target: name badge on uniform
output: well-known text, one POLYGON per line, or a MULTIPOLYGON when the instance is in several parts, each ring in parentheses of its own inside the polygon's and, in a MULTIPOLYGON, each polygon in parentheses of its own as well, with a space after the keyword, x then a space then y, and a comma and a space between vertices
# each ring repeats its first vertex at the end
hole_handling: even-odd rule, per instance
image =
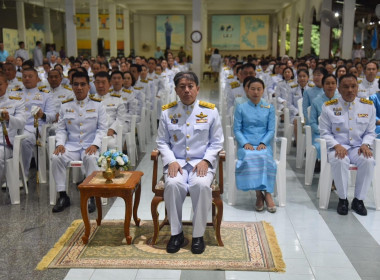
POLYGON ((74 110, 72 109, 66 109, 66 112, 70 113, 74 113, 74 110))
POLYGON ((173 138, 174 142, 177 142, 178 140, 178 138, 174 133, 173 138))
POLYGON ((97 110, 93 109, 87 109, 86 112, 95 112, 97 110))
POLYGON ((332 109, 334 110, 332 111, 342 111, 342 107, 336 107, 332 109))
POLYGON ((361 118, 368 118, 368 114, 358 114, 358 117, 361 118))
POLYGON ((343 112, 339 111, 334 111, 334 115, 337 116, 341 116, 341 113, 343 112))
POLYGON ((114 107, 116 105, 114 104, 107 104, 107 107, 114 107))

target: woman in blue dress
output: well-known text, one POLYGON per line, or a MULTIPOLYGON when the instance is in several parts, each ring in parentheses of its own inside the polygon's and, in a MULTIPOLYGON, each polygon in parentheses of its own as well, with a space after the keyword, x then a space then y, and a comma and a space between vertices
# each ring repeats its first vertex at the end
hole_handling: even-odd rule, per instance
POLYGON ((256 204, 256 210, 261 212, 264 208, 264 200, 267 206, 267 210, 272 213, 276 212, 276 208, 271 193, 273 193, 276 176, 276 164, 273 158, 273 154, 271 146, 275 131, 275 110, 273 106, 262 99, 264 91, 264 84, 261 79, 255 78, 248 82, 247 102, 238 105, 235 111, 234 118, 234 132, 236 140, 238 144, 238 160, 236 166, 236 182, 237 188, 244 191, 255 190, 257 199, 256 204))

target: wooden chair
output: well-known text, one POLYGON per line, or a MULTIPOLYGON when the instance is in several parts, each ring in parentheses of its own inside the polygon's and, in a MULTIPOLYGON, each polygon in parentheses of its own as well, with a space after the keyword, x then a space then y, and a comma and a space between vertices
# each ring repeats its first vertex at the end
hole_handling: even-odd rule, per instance
MULTIPOLYGON (((160 229, 165 225, 169 225, 166 210, 165 211, 165 217, 163 221, 159 224, 159 214, 157 208, 160 202, 164 201, 164 182, 163 175, 160 181, 158 181, 158 161, 160 154, 159 150, 154 149, 151 154, 151 159, 153 162, 152 191, 155 195, 151 203, 151 209, 152 217, 154 225, 154 235, 152 239, 151 244, 156 244, 156 243, 160 229)), ((207 222, 207 226, 213 226, 215 230, 216 239, 219 246, 224 246, 221 238, 220 229, 223 213, 223 201, 221 196, 223 193, 223 163, 225 160, 225 151, 223 150, 219 152, 218 174, 219 178, 219 183, 217 183, 215 177, 211 185, 212 191, 212 222, 208 223, 207 222)), ((185 222, 182 223, 185 225, 192 225, 191 221, 185 222)), ((186 195, 189 196, 189 193, 186 195)))

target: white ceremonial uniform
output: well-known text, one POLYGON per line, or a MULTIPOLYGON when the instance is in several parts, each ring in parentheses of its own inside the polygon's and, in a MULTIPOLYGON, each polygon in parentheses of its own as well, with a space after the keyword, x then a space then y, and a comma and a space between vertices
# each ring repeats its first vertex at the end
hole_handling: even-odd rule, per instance
POLYGON ((143 102, 143 94, 138 90, 133 87, 131 87, 127 89, 123 88, 121 91, 121 95, 126 111, 126 115, 127 115, 126 119, 129 124, 128 132, 130 129, 130 123, 132 115, 137 115, 136 122, 140 122, 141 118, 141 110, 143 102))
POLYGON ((358 97, 361 98, 367 98, 368 100, 369 96, 370 96, 374 94, 380 90, 379 87, 378 80, 376 77, 373 82, 369 82, 366 78, 363 78, 360 83, 358 80, 359 85, 358 92, 358 97))
MULTIPOLYGON (((17 135, 17 130, 24 128, 25 124, 25 107, 24 100, 20 97, 9 96, 9 93, 5 93, 0 99, 0 113, 6 110, 9 114, 9 120, 6 124, 9 139, 11 144, 13 144, 14 137, 17 135)), ((4 143, 3 134, 3 130, 1 127, 0 132, 0 184, 2 179, 5 174, 4 152, 6 160, 12 156, 12 149, 7 145, 6 140, 4 143)))
POLYGON ((29 59, 29 54, 27 50, 23 49, 17 49, 15 52, 14 58, 15 56, 15 58, 19 57, 23 58, 24 61, 29 59))
POLYGON ((240 84, 236 84, 232 85, 232 87, 230 91, 228 91, 227 100, 227 112, 229 113, 231 107, 233 107, 235 103, 235 99, 241 97, 245 97, 246 95, 245 91, 244 90, 243 85, 241 82, 240 84))
POLYGON ((372 101, 357 98, 351 103, 344 101, 342 97, 327 102, 323 105, 319 123, 320 137, 326 140, 328 152, 328 159, 331 165, 333 179, 340 199, 347 199, 347 193, 349 173, 349 164, 352 163, 358 166, 355 188, 355 197, 360 200, 365 199, 366 194, 372 180, 375 162, 374 157, 366 158, 362 155, 358 156, 358 150, 362 144, 372 145, 376 137, 375 130, 376 111, 372 101), (342 159, 336 158, 334 147, 338 144, 342 145, 348 152, 348 156, 342 159))
MULTIPOLYGON (((122 99, 120 95, 113 93, 108 92, 107 94, 103 96, 96 94, 94 96, 95 99, 101 100, 101 102, 105 108, 107 115, 107 129, 111 129, 117 132, 117 127, 120 123, 123 127, 123 131, 125 128, 126 116, 126 112, 124 104, 122 99)), ((116 140, 116 134, 108 140, 108 148, 116 148, 117 145, 116 140)), ((124 131, 125 133, 129 131, 124 131)))
POLYGON ((156 142, 162 157, 165 179, 165 188, 164 195, 165 203, 171 227, 171 235, 175 235, 182 232, 182 206, 188 191, 190 193, 194 213, 193 220, 193 238, 203 236, 206 226, 208 213, 211 207, 212 199, 212 192, 210 186, 216 170, 218 152, 222 149, 224 138, 218 111, 213 104, 196 100, 193 105, 187 106, 180 102, 173 102, 163 106, 156 142), (199 177, 192 171, 193 167, 197 165, 203 159, 209 161, 210 165, 206 177, 199 177), (168 164, 177 161, 182 168, 183 174, 177 173, 177 177, 171 178, 168 175, 168 164))
POLYGON ((147 80, 141 79, 141 77, 139 77, 135 84, 135 88, 139 88, 142 93, 143 91, 145 98, 145 102, 149 101, 150 103, 150 99, 151 95, 149 81, 147 80))
POLYGON ((277 110, 282 110, 286 107, 287 107, 288 96, 291 89, 291 86, 296 85, 298 84, 294 83, 294 80, 284 81, 286 80, 282 80, 277 83, 277 86, 275 90, 275 94, 277 103, 277 110))
POLYGON ((17 77, 17 76, 13 79, 8 81, 8 85, 7 90, 8 92, 13 90, 14 88, 15 90, 16 91, 21 88, 21 90, 24 86, 22 82, 22 79, 17 77))
POLYGON ((56 113, 54 101, 50 95, 47 90, 41 90, 37 88, 29 89, 24 88, 23 91, 22 97, 25 103, 26 122, 23 134, 27 135, 27 138, 22 141, 21 149, 23 156, 23 163, 26 177, 28 178, 30 165, 33 154, 34 148, 36 144, 36 129, 34 126, 34 115, 32 115, 31 110, 34 105, 42 109, 46 116, 46 120, 40 119, 38 121, 38 130, 41 131, 42 127, 45 123, 51 123, 55 121, 56 117, 56 113))
POLYGON ((62 144, 65 148, 65 153, 58 155, 52 155, 52 170, 56 186, 58 192, 65 191, 66 179, 66 168, 71 161, 83 160, 86 176, 99 169, 97 165, 97 160, 102 139, 107 133, 107 115, 104 106, 99 102, 87 96, 84 100, 79 101, 74 97, 63 102, 59 115, 58 127, 56 131, 56 147, 62 144), (98 146, 98 151, 92 155, 85 154, 85 150, 92 145, 98 146))

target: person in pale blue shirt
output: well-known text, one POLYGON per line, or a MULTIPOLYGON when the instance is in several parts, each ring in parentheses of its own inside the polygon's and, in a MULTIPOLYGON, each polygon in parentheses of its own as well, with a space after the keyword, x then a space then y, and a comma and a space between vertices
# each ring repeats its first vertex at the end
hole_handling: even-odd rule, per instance
POLYGON ((261 212, 264 208, 264 200, 266 204, 268 212, 272 213, 276 212, 276 207, 271 194, 273 194, 276 175, 276 164, 273 158, 272 143, 275 131, 275 111, 274 106, 262 99, 264 91, 264 84, 261 79, 255 78, 248 83, 248 89, 247 93, 248 101, 237 106, 234 116, 234 132, 238 147, 236 169, 235 174, 237 188, 244 191, 252 190, 256 190, 256 210, 261 212))
POLYGON ((321 67, 317 67, 313 72, 313 81, 315 85, 315 86, 308 89, 304 92, 303 97, 302 108, 303 106, 303 112, 305 120, 305 124, 309 124, 308 114, 307 112, 307 108, 312 105, 313 100, 318 96, 323 94, 322 81, 323 77, 327 75, 327 70, 321 67))
POLYGON ((322 82, 323 90, 324 94, 320 95, 313 100, 311 107, 310 117, 309 124, 312 130, 312 143, 315 147, 317 151, 317 157, 320 161, 320 144, 316 140, 320 138, 319 125, 319 118, 322 111, 322 107, 324 103, 330 100, 338 98, 340 94, 337 90, 337 79, 333 74, 329 74, 323 77, 322 82))
POLYGON ((3 42, 0 42, 0 62, 6 62, 6 59, 9 55, 8 51, 4 50, 4 46, 3 42))
MULTIPOLYGON (((380 138, 380 93, 379 91, 369 97, 369 101, 370 99, 373 103, 375 107, 376 111, 376 129, 375 131, 377 135, 377 138, 380 138)), ((380 89, 380 79, 378 82, 380 89)))

